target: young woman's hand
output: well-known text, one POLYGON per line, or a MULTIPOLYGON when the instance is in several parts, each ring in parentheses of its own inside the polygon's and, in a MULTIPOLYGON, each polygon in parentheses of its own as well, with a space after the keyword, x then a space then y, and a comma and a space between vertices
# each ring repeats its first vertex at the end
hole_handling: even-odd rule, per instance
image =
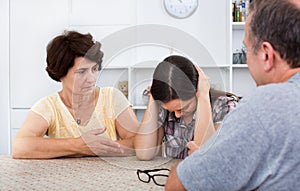
POLYGON ((190 155, 198 149, 199 149, 199 146, 194 142, 196 141, 191 141, 187 143, 186 147, 189 149, 188 154, 189 155, 190 155))
POLYGON ((197 101, 197 107, 195 124, 194 135, 194 143, 187 144, 190 148, 190 153, 194 152, 197 148, 198 147, 202 145, 215 131, 213 124, 211 106, 209 93, 210 89, 210 84, 208 79, 202 70, 197 66, 195 66, 197 69, 199 75, 198 80, 197 92, 196 95, 198 100, 197 101))
POLYGON ((199 76, 198 79, 197 93, 196 94, 197 98, 204 97, 202 96, 207 96, 209 95, 210 85, 209 80, 208 78, 202 70, 197 66, 195 66, 197 70, 199 76))

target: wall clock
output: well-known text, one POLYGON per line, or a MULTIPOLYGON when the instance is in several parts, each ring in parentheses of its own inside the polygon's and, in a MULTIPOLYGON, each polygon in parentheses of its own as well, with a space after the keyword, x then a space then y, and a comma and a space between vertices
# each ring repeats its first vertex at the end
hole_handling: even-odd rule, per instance
POLYGON ((196 10, 198 6, 198 0, 164 0, 164 7, 167 13, 171 16, 175 18, 182 19, 186 18, 192 15, 196 10))

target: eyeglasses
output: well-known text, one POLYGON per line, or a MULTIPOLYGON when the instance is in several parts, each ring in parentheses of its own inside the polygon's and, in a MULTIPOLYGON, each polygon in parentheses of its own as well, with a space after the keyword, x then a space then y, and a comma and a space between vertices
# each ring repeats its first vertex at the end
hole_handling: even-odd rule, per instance
POLYGON ((159 186, 165 186, 166 181, 168 177, 169 171, 171 170, 164 168, 160 169, 146 170, 142 170, 138 169, 137 171, 137 175, 140 181, 144 182, 145 183, 149 183, 151 179, 152 179, 155 184, 159 186), (152 175, 149 173, 154 173, 156 172, 160 172, 158 174, 154 174, 152 175))

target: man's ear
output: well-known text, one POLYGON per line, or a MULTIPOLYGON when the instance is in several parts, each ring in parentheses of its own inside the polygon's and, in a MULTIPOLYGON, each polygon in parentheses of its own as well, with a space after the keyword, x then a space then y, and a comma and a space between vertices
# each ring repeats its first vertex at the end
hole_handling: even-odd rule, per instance
POLYGON ((274 66, 274 50, 272 46, 269 42, 263 42, 261 46, 261 50, 262 50, 261 52, 264 65, 264 68, 265 72, 269 72, 274 66))

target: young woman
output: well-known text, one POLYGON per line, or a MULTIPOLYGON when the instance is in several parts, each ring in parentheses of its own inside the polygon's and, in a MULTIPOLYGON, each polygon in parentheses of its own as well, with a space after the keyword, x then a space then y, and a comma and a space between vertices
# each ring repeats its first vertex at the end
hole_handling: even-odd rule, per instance
POLYGON ((54 38, 49 44, 47 48, 47 66, 46 70, 51 78, 56 81, 61 82, 62 88, 60 91, 45 97, 39 101, 31 108, 25 121, 16 136, 12 149, 12 156, 15 158, 52 158, 64 156, 93 156, 97 155, 102 156, 115 156, 131 154, 130 149, 124 149, 133 147, 133 138, 138 126, 138 122, 130 104, 122 93, 116 89, 112 88, 97 88, 95 85, 101 66, 103 54, 100 50, 101 46, 99 42, 93 40, 91 34, 83 34, 73 31, 69 31, 54 38), (50 138, 44 138, 45 134, 50 138))
POLYGON ((179 158, 183 159, 200 146, 215 132, 214 123, 220 122, 229 111, 236 106, 238 100, 235 96, 223 93, 220 91, 211 90, 209 83, 204 73, 189 60, 185 57, 173 55, 166 58, 156 68, 153 75, 153 80, 150 92, 149 103, 139 130, 135 138, 135 147, 137 157, 142 160, 150 160, 157 155, 163 142, 165 149, 164 151, 167 157, 179 158))

